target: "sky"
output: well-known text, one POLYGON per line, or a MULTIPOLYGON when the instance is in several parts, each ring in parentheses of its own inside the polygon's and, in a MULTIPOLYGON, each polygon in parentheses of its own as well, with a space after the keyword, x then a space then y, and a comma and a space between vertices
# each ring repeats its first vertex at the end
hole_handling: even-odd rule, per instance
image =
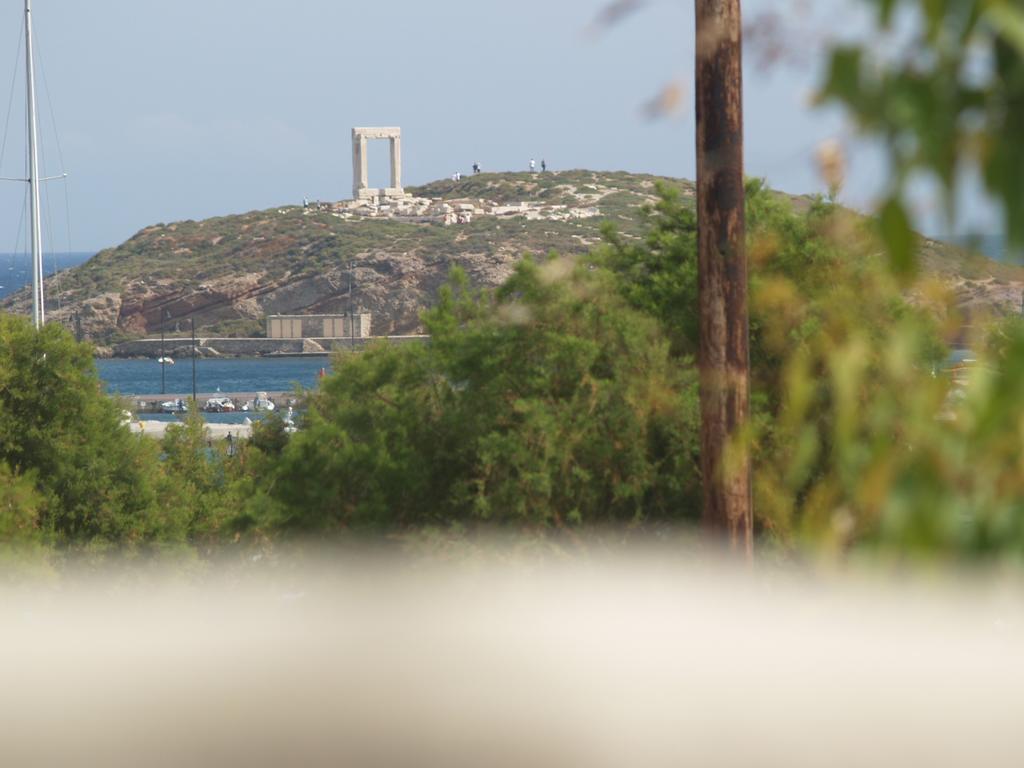
MULTIPOLYGON (((693 0, 653 0, 611 27, 597 31, 593 23, 608 0, 387 0, 173 0, 33 0, 45 174, 69 173, 68 182, 48 182, 46 238, 55 250, 91 251, 119 244, 147 225, 351 196, 351 127, 400 126, 403 131, 403 181, 407 186, 468 171, 475 161, 488 170, 525 170, 531 157, 556 169, 622 170, 691 178, 695 175, 692 103, 693 0), (671 82, 682 84, 681 110, 653 120, 643 108, 671 82)), ((787 5, 794 32, 784 62, 768 66, 752 47, 745 57, 746 172, 792 194, 824 191, 814 160, 814 148, 832 137, 845 140, 854 160, 842 200, 864 210, 871 205, 885 171, 878 151, 857 142, 836 110, 812 109, 809 99, 818 80, 820 41, 858 27, 859 0, 745 0, 747 23, 774 8, 787 5)), ((24 0, 0 0, 0 119, 13 98, 0 176, 24 176, 24 63, 18 54, 24 0)), ((24 249, 23 184, 2 181, 0 188, 0 252, 24 249)), ((371 185, 387 177, 386 145, 373 142, 371 185)))

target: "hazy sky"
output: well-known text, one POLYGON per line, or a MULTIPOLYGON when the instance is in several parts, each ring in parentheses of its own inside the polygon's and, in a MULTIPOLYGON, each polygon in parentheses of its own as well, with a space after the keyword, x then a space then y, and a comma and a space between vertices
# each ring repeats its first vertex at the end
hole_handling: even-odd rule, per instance
MULTIPOLYGON (((315 199, 343 199, 351 193, 350 128, 355 125, 397 125, 403 128, 404 181, 408 185, 468 171, 475 160, 489 170, 524 169, 532 156, 555 169, 580 167, 694 177, 692 88, 683 93, 683 109, 671 119, 650 120, 642 109, 670 81, 693 81, 693 0, 658 0, 598 35, 587 30, 607 0, 363 0, 89 0, 33 0, 40 61, 40 97, 47 173, 59 173, 54 121, 69 178, 73 250, 90 250, 115 245, 150 223, 221 215, 315 199)), ((769 68, 751 51, 746 58, 747 171, 790 193, 820 190, 812 149, 824 139, 845 134, 837 113, 810 110, 806 101, 817 79, 816 37, 806 36, 791 51, 808 49, 812 55, 769 68)), ((0 0, 0 119, 5 115, 14 76, 14 106, 0 176, 22 175, 24 160, 23 60, 16 56, 22 22, 22 0, 0 0)), ((802 28, 841 32, 856 19, 857 0, 789 0, 808 15, 789 19, 802 28)), ((14 250, 24 194, 21 184, 0 185, 0 252, 14 250)), ((871 152, 861 154, 844 195, 852 205, 868 206, 882 171, 871 152)), ((49 184, 57 249, 66 249, 63 187, 49 184)), ((746 0, 746 17, 790 4, 779 0, 746 0)), ((370 156, 377 181, 387 174, 384 145, 370 156)))

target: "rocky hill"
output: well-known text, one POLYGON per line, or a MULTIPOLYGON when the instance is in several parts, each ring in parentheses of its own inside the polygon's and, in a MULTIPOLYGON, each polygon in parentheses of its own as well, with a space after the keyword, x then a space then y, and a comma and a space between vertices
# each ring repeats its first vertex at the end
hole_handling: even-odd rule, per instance
MULTIPOLYGON (((540 174, 485 174, 406 189, 413 199, 401 205, 353 209, 347 205, 319 203, 147 227, 122 245, 102 252, 88 262, 47 281, 48 317, 80 330, 82 335, 101 343, 158 334, 163 321, 169 334, 184 327, 192 315, 203 335, 262 336, 266 314, 328 314, 360 309, 372 312, 374 335, 416 333, 421 309, 430 304, 454 264, 462 267, 477 285, 492 286, 501 283, 524 255, 549 252, 580 253, 599 241, 601 222, 611 219, 626 236, 640 236, 639 207, 654 199, 657 181, 679 188, 684 197, 694 197, 692 182, 637 174, 570 171, 540 174)), ((922 248, 925 266, 960 283, 965 301, 1000 302, 1019 311, 1024 270, 968 255, 947 245, 927 240, 922 248)), ((0 309, 29 313, 30 294, 26 289, 0 302, 0 309)))

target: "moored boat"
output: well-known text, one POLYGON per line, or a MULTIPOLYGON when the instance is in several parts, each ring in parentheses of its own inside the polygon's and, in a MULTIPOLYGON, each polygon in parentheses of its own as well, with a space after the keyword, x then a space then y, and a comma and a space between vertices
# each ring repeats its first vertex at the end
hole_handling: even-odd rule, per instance
POLYGON ((258 392, 256 398, 245 403, 242 408, 243 411, 251 411, 255 412, 266 411, 274 411, 276 406, 273 400, 269 397, 267 392, 258 392))
POLYGON ((230 397, 220 396, 208 398, 203 408, 204 411, 217 413, 232 412, 236 411, 236 405, 230 397))

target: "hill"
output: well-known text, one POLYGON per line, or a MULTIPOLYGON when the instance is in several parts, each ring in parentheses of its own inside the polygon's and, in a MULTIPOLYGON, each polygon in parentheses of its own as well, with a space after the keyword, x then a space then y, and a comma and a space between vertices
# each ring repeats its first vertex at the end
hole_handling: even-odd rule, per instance
MULTIPOLYGON (((600 223, 610 219, 629 238, 641 235, 640 206, 653 200, 658 182, 678 188, 684 197, 694 197, 693 182, 639 174, 571 171, 540 174, 482 174, 455 181, 439 181, 405 191, 457 222, 448 226, 417 212, 349 210, 334 203, 284 207, 204 220, 151 225, 120 246, 101 252, 86 263, 47 282, 49 318, 79 329, 82 335, 100 343, 159 334, 161 321, 169 333, 183 329, 192 315, 203 335, 261 336, 266 314, 319 314, 364 309, 372 313, 374 335, 414 333, 419 329, 419 312, 431 302, 454 264, 462 267, 476 285, 493 286, 503 281, 523 255, 549 252, 583 253, 600 239, 600 223)), ((927 268, 961 284, 966 300, 996 303, 1001 289, 1007 306, 1020 301, 1024 270, 974 256, 947 244, 925 241, 921 257, 927 268)), ((30 294, 26 289, 0 301, 0 309, 28 313, 30 294)))

